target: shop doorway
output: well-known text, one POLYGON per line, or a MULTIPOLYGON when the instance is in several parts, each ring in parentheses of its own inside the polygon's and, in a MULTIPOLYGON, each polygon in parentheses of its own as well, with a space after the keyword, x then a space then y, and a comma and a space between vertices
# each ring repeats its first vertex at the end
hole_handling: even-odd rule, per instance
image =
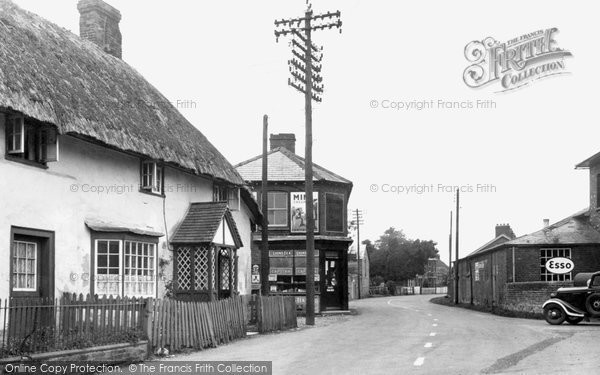
POLYGON ((342 304, 341 297, 341 262, 337 254, 331 254, 328 252, 325 259, 325 287, 323 291, 323 299, 324 309, 327 310, 341 309, 342 304))

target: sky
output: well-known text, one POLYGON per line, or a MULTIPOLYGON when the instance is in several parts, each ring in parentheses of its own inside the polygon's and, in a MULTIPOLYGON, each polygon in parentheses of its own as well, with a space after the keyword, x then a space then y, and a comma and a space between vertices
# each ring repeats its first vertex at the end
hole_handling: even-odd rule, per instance
MULTIPOLYGON (((312 39, 324 47, 323 72, 325 90, 322 103, 315 104, 313 118, 313 161, 354 182, 349 209, 361 209, 365 215, 360 238, 375 241, 389 226, 403 231, 408 238, 437 241, 441 259, 447 262, 450 210, 456 211, 455 186, 464 190, 460 198, 460 258, 493 239, 495 224, 509 223, 518 236, 541 229, 545 218, 554 223, 588 206, 588 170, 575 170, 574 166, 600 150, 596 97, 600 81, 596 26, 598 6, 593 1, 565 2, 543 0, 491 2, 473 1, 313 1, 314 12, 342 11, 342 33, 333 30, 317 31, 312 39), (539 80, 517 90, 499 92, 499 84, 473 89, 463 82, 463 72, 470 64, 463 53, 468 42, 493 37, 502 43, 533 31, 558 27, 555 40, 560 48, 570 51, 573 56, 564 60, 567 73, 539 80), (414 107, 392 108, 392 103, 412 103, 414 107), (415 109, 417 102, 434 103, 429 108, 415 109), (477 101, 491 104, 486 108, 476 108, 477 101), (474 108, 460 108, 461 103, 473 103, 474 108)), ((196 104, 178 108, 234 165, 261 153, 262 116, 269 115, 269 133, 296 133, 298 154, 304 155, 304 97, 287 85, 290 48, 286 39, 275 42, 273 20, 301 16, 306 8, 305 0, 265 1, 107 0, 122 13, 123 58, 171 101, 196 104)), ((77 0, 14 0, 18 5, 78 34, 77 0)))

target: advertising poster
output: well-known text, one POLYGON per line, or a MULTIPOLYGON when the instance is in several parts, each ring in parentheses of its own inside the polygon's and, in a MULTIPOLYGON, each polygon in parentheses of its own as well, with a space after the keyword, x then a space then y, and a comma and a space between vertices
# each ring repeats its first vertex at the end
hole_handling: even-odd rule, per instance
MULTIPOLYGON (((292 192, 290 195, 291 231, 295 233, 306 232, 306 196, 304 192, 292 192)), ((318 193, 314 193, 313 208, 315 224, 315 232, 318 232, 319 222, 318 193)))

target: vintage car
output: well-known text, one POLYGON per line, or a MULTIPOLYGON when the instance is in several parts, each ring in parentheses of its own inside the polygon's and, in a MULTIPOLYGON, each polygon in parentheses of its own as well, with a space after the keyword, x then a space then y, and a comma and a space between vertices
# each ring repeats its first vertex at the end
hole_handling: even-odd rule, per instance
POLYGON ((600 271, 593 273, 580 273, 576 275, 573 281, 574 286, 560 288, 549 296, 552 297, 543 304, 543 312, 545 320, 550 324, 555 325, 559 325, 566 321, 571 324, 577 324, 583 320, 588 320, 591 318, 600 318, 600 271))

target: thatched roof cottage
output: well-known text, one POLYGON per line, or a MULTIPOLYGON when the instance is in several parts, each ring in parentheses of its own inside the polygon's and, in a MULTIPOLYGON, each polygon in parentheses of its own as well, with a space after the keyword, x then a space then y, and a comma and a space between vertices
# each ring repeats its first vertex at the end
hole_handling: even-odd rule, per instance
POLYGON ((65 292, 144 296, 161 296, 167 292, 193 299, 211 299, 250 291, 250 248, 252 228, 260 216, 258 207, 237 171, 197 128, 188 121, 162 94, 121 58, 120 12, 101 0, 79 0, 81 37, 17 6, 9 0, 0 0, 0 134, 0 203, 3 213, 0 218, 0 273, 0 297, 58 297, 65 292), (185 222, 194 242, 176 243, 179 225, 185 222), (194 225, 202 226, 209 223, 211 228, 198 227, 199 236, 194 236, 194 225))

